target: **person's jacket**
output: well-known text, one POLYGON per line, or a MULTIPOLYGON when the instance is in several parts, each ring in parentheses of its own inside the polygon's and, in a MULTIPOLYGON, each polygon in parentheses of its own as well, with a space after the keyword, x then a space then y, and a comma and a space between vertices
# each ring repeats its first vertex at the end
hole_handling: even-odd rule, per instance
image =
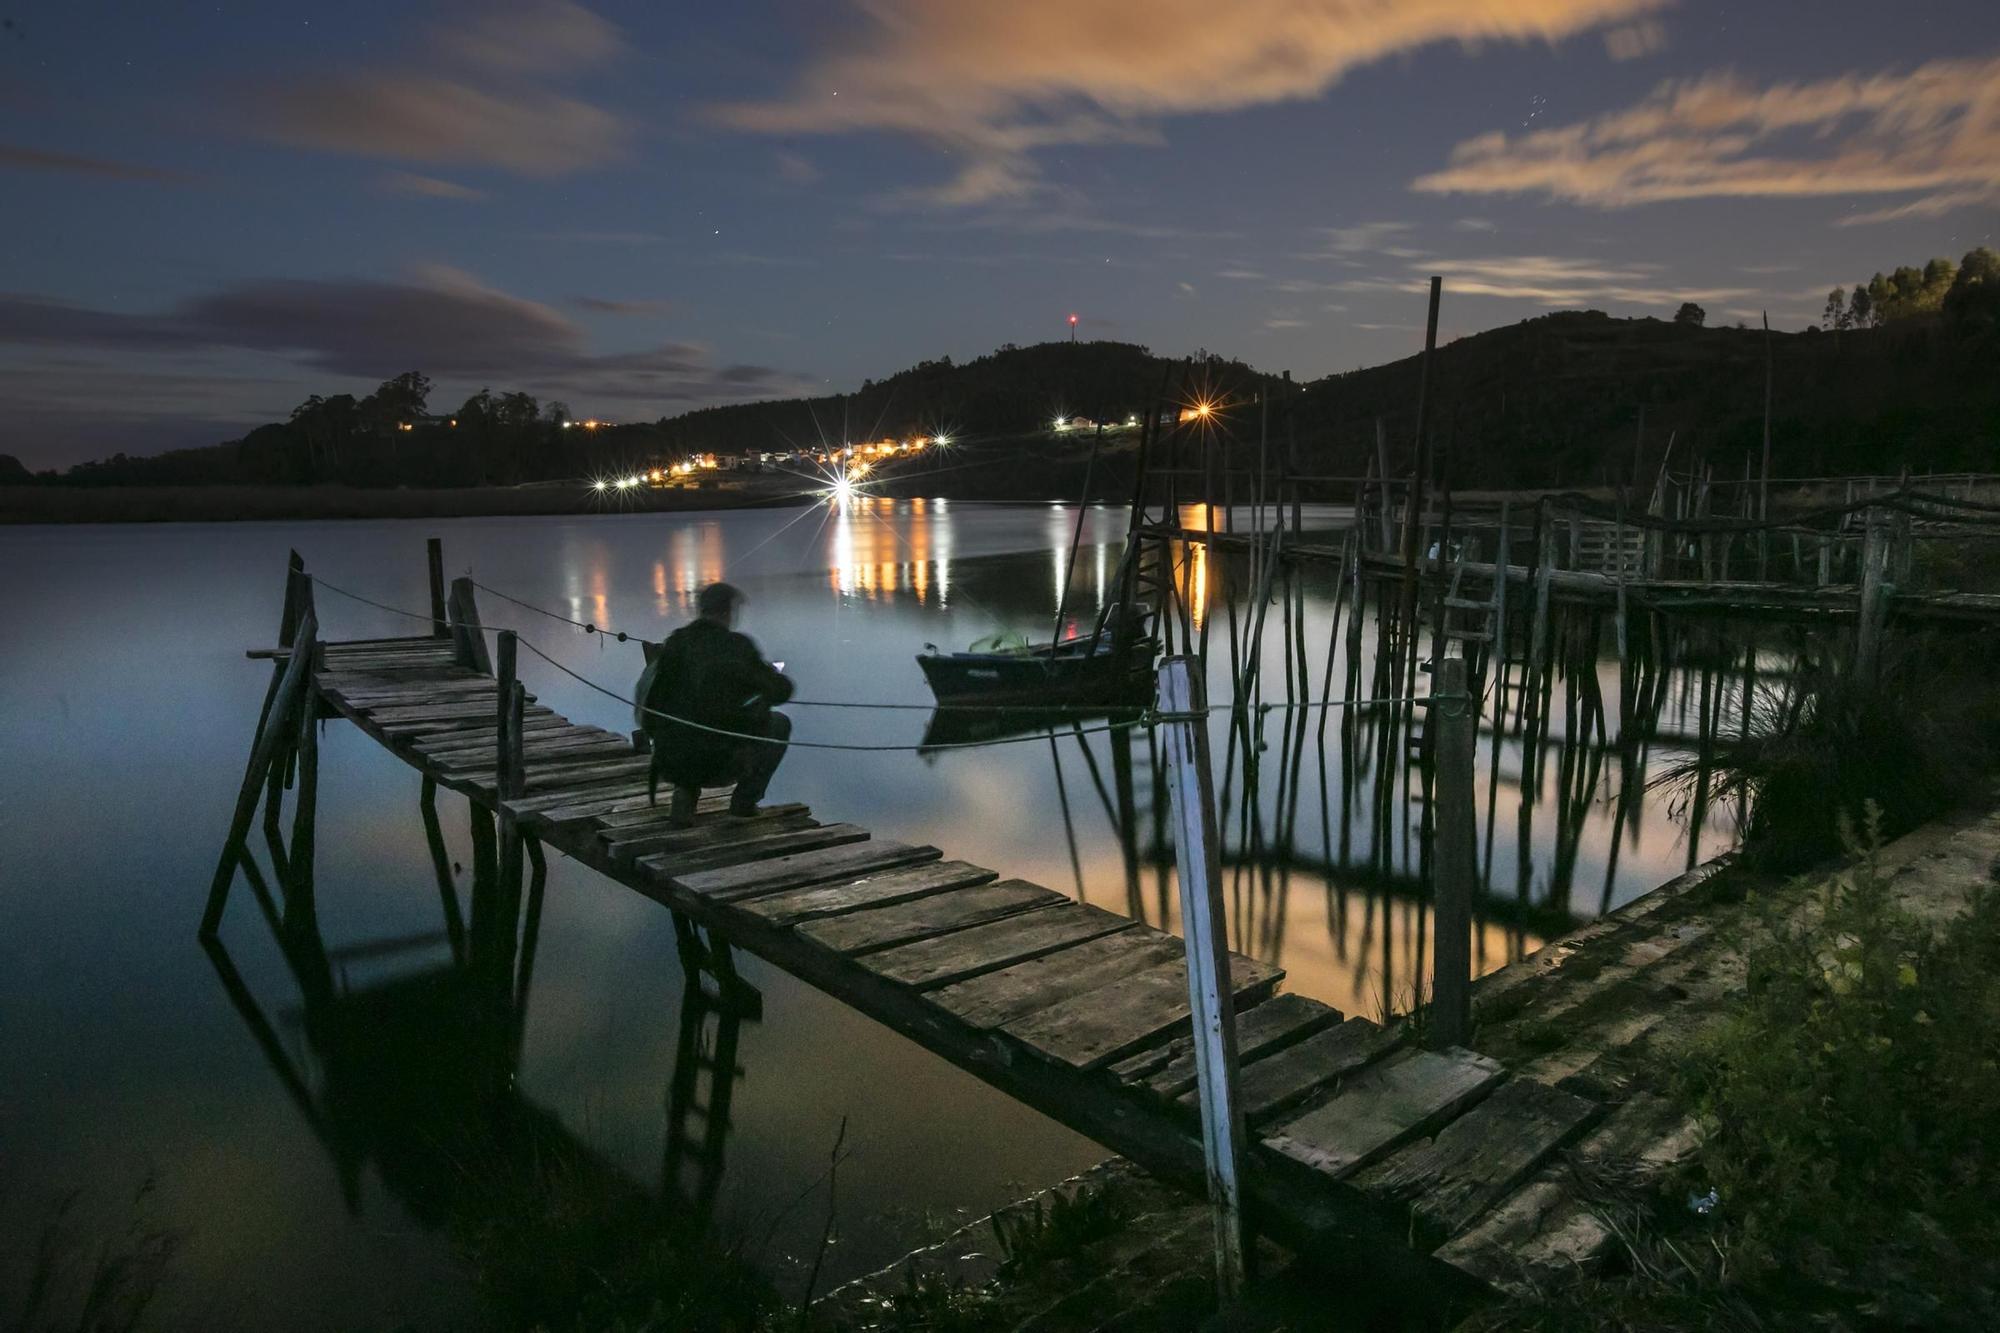
POLYGON ((642 703, 651 711, 643 723, 657 754, 656 765, 661 775, 677 785, 717 785, 734 779, 734 757, 743 742, 694 727, 680 726, 673 719, 684 719, 728 732, 760 733, 770 706, 784 703, 794 693, 791 681, 765 661, 752 639, 710 620, 698 619, 670 634, 657 652, 650 686, 642 703))

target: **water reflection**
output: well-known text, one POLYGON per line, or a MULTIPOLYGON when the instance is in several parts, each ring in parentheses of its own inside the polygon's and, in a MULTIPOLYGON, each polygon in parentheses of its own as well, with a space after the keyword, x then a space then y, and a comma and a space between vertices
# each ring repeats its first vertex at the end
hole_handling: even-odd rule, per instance
POLYGON ((663 1103, 661 1166, 657 1182, 638 1181, 522 1094, 519 1079, 548 872, 537 847, 525 889, 504 883, 492 817, 468 803, 472 857, 469 902, 461 904, 458 867, 446 845, 432 784, 426 782, 419 803, 440 901, 438 929, 332 947, 326 944, 302 856, 272 841, 277 891, 248 857, 242 865, 297 993, 295 1002, 276 1006, 253 992, 219 937, 201 940, 222 987, 273 1073, 328 1156, 348 1211, 362 1212, 362 1176, 370 1172, 409 1215, 426 1226, 464 1234, 491 1223, 497 1180, 540 1189, 551 1165, 560 1163, 564 1189, 592 1202, 651 1195, 698 1232, 712 1221, 731 1130, 730 1103, 744 1072, 738 1055, 742 1026, 762 1018, 762 996, 737 974, 729 950, 678 918, 685 978, 673 1063, 663 1103))

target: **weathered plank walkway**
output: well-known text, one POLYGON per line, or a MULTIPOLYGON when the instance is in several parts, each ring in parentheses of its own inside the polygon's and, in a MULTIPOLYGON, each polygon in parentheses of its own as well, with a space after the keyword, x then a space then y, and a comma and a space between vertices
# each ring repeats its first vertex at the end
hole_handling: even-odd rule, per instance
MULTIPOLYGON (((501 799, 495 757, 498 699, 494 678, 464 665, 449 638, 318 644, 309 682, 322 715, 338 714, 433 781, 513 820, 523 835, 561 851, 893 1028, 1005 1092, 1156 1172, 1194 1186, 1204 1179, 1183 945, 1177 937, 928 847, 875 838, 854 824, 820 823, 801 805, 777 806, 755 820, 729 818, 711 793, 692 827, 675 827, 644 790, 648 759, 624 736, 568 721, 537 702, 523 708, 524 796, 501 799)), ((1543 1085, 1513 1082, 1498 1062, 1466 1050, 1417 1050, 1402 1032, 1278 989, 1280 969, 1232 954, 1245 1115, 1253 1135, 1244 1181, 1257 1226, 1298 1245, 1336 1235, 1407 1253, 1414 1218, 1449 1236, 1481 1217, 1599 1115, 1595 1104, 1543 1085)))

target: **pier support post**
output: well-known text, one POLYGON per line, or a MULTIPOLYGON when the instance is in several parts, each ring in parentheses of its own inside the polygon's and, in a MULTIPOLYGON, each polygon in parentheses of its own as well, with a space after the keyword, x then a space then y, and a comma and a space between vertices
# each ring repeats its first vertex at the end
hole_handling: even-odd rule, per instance
POLYGON ((1881 635, 1886 618, 1890 545, 1888 528, 1881 511, 1872 508, 1866 511, 1854 665, 1854 674, 1857 681, 1865 685, 1872 682, 1878 667, 1881 635))
POLYGON ((452 581, 449 602, 451 633, 455 646, 458 665, 486 674, 492 674, 493 669, 476 605, 472 580, 467 576, 452 581))
POLYGON ((1164 658, 1159 671, 1159 697, 1176 830, 1175 840, 1205 1158, 1215 1237, 1217 1288, 1224 1301, 1234 1298, 1243 1286, 1250 1252, 1242 1211, 1240 1162, 1245 1127, 1237 1087, 1237 1042, 1207 727, 1205 688, 1196 658, 1184 655, 1164 658))
POLYGON ((496 683, 497 687, 495 805, 498 820, 499 906, 498 927, 506 932, 496 973, 511 976, 523 875, 523 836, 506 803, 523 795, 525 788, 522 725, 525 691, 517 677, 517 636, 513 630, 501 630, 496 637, 496 683))
POLYGON ((451 633, 447 612, 442 547, 440 538, 427 538, 427 560, 431 617, 432 621, 432 638, 447 638, 451 633))
POLYGON ((310 676, 318 623, 308 608, 297 628, 291 654, 272 699, 272 705, 259 727, 223 850, 212 882, 199 933, 204 939, 216 936, 235 871, 246 850, 246 837, 256 813, 259 795, 282 745, 294 739, 288 729, 295 725, 311 694, 310 676))
POLYGON ((1434 729, 1435 797, 1435 844, 1432 857, 1434 929, 1430 1044, 1440 1048, 1465 1044, 1470 1035, 1471 921, 1475 844, 1473 778, 1476 738, 1476 707, 1467 687, 1467 667, 1463 658, 1449 657, 1438 661, 1428 723, 1434 729))

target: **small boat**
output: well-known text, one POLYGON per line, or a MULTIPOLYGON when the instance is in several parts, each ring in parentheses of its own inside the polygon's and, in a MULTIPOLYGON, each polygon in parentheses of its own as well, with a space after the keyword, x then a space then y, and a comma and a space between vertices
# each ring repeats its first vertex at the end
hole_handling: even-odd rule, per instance
POLYGON ((1094 731, 1107 723, 1132 722, 1142 717, 1149 699, 1129 706, 1092 706, 1062 708, 963 706, 940 705, 931 715, 917 753, 932 759, 940 752, 959 746, 1040 734, 1059 734, 1077 726, 1094 731))
POLYGON ((941 707, 974 704, 991 706, 1020 705, 1027 708, 1062 708, 1080 705, 1142 706, 1153 699, 1158 641, 1150 636, 1135 637, 1120 645, 1112 627, 1108 625, 1091 635, 1045 644, 1006 645, 975 643, 969 651, 945 653, 931 645, 916 659, 941 707))
POLYGON ((1052 643, 1032 644, 1015 634, 974 642, 966 652, 943 653, 929 643, 917 660, 941 708, 960 706, 1073 709, 1079 706, 1144 707, 1156 693, 1154 662, 1161 648, 1150 618, 1134 594, 1138 542, 1129 539, 1112 586, 1121 590, 1087 634, 1062 637, 1098 446, 1093 443, 1055 618, 1052 643))

